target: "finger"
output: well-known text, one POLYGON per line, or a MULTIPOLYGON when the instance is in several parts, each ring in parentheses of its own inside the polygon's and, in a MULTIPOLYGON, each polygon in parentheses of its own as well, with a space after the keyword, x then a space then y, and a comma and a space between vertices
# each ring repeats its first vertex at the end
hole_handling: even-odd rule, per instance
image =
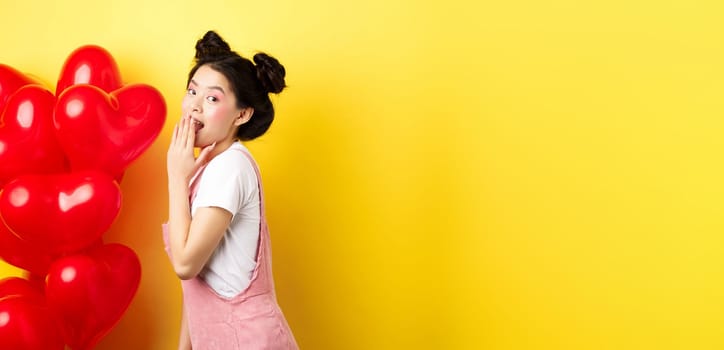
POLYGON ((216 144, 216 142, 214 142, 214 143, 204 148, 200 153, 197 159, 196 160, 196 164, 201 164, 205 163, 211 152, 214 148, 216 144))
POLYGON ((196 135, 195 128, 192 123, 190 117, 187 122, 188 124, 188 136, 186 140, 186 146, 192 148, 194 147, 195 143, 195 137, 196 135))
POLYGON ((177 137, 179 129, 179 127, 178 123, 176 124, 175 125, 172 134, 171 142, 170 145, 172 146, 176 144, 177 137))
POLYGON ((188 119, 189 118, 186 117, 182 118, 181 123, 180 140, 179 138, 180 145, 185 146, 187 142, 188 134, 188 119))

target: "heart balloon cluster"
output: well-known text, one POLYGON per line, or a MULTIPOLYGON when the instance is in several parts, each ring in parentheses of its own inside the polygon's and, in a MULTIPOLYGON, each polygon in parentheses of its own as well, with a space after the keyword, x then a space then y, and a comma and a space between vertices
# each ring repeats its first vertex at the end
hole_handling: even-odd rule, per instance
POLYGON ((0 257, 6 262, 27 271, 27 278, 12 277, 0 280, 0 349, 91 349, 116 325, 130 304, 138 288, 141 274, 140 260, 132 249, 122 244, 103 242, 103 236, 118 216, 122 200, 119 184, 127 167, 149 147, 159 134, 165 121, 166 107, 163 97, 155 88, 144 84, 123 84, 117 63, 106 49, 94 45, 87 45, 74 50, 65 61, 54 93, 37 81, 9 66, 0 64, 0 257))

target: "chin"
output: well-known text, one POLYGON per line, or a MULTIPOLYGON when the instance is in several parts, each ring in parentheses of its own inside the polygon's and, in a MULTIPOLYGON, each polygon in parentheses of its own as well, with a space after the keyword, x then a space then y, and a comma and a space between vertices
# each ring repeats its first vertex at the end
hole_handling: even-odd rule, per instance
POLYGON ((195 145, 195 147, 202 148, 209 146, 214 143, 212 140, 196 140, 195 145))

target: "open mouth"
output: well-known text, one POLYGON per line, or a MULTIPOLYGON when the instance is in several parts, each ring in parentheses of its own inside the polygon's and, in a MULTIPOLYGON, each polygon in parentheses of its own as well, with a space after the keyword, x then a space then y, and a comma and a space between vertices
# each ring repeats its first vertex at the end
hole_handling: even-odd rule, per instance
POLYGON ((192 119, 192 124, 196 133, 204 127, 204 124, 201 122, 195 119, 192 119))

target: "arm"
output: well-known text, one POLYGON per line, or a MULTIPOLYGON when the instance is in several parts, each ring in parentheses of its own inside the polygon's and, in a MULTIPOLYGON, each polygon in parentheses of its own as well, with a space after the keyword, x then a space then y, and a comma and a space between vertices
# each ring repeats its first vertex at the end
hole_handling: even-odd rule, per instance
POLYGON ((192 175, 197 171, 207 158, 213 146, 206 147, 196 160, 193 153, 195 134, 188 118, 183 118, 179 124, 175 127, 167 157, 169 201, 169 246, 171 253, 172 263, 177 274, 181 279, 189 279, 195 277, 201 270, 222 238, 225 230, 231 220, 232 215, 226 210, 214 207, 204 208, 199 208, 192 219, 190 212, 189 193, 188 184, 192 175))
POLYGON ((180 279, 190 279, 195 277, 202 269, 223 237, 226 228, 230 223, 232 214, 223 209, 214 207, 197 208, 193 221, 187 216, 178 215, 178 220, 169 219, 170 244, 173 258, 174 269, 180 279))
POLYGON ((182 314, 180 334, 179 345, 179 350, 192 350, 191 342, 190 338, 190 334, 188 330, 188 324, 186 316, 185 306, 182 310, 182 314))

